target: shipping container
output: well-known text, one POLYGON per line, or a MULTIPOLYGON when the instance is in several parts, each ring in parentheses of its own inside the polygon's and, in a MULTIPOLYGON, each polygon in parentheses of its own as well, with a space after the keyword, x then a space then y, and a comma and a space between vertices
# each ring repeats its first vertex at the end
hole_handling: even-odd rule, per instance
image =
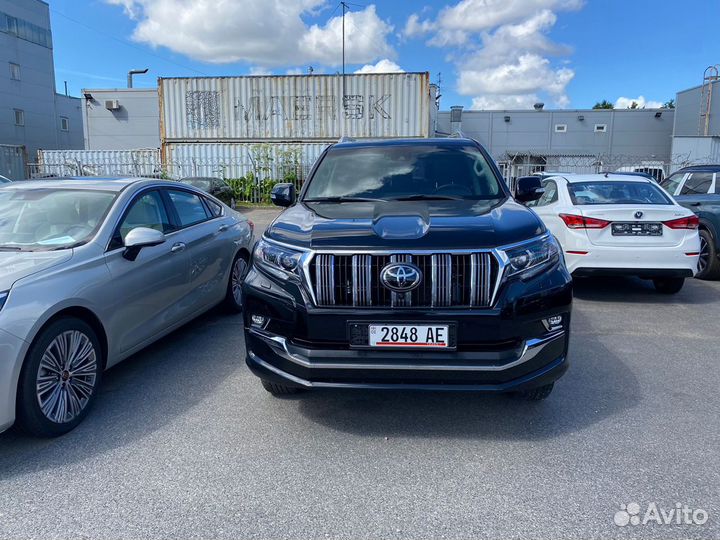
POLYGON ((159 149, 137 149, 133 150, 38 150, 37 163, 32 165, 32 176, 144 176, 155 177, 161 175, 162 171, 159 149))
POLYGON ((428 73, 395 73, 387 74, 316 75, 197 78, 159 78, 160 130, 162 143, 215 141, 232 142, 252 140, 285 141, 310 140, 336 140, 343 136, 362 138, 429 137, 435 129, 431 124, 434 117, 435 100, 428 73))
POLYGON ((0 145, 0 175, 13 180, 21 180, 25 178, 26 151, 24 146, 14 145, 0 145))
POLYGON ((280 182, 290 176, 303 180, 316 160, 328 146, 328 142, 309 141, 300 143, 259 142, 237 143, 169 143, 165 145, 164 164, 167 175, 172 178, 180 178, 190 176, 206 176, 226 178, 237 178, 244 177, 251 173, 256 177, 280 182))

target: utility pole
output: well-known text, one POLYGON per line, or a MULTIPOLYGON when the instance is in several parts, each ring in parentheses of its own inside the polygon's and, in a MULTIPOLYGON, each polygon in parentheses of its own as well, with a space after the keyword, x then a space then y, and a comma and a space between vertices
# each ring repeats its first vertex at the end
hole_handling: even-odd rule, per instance
POLYGON ((346 92, 345 91, 345 18, 346 10, 350 9, 349 8, 345 1, 341 1, 340 3, 342 7, 342 104, 344 110, 344 104, 346 92))

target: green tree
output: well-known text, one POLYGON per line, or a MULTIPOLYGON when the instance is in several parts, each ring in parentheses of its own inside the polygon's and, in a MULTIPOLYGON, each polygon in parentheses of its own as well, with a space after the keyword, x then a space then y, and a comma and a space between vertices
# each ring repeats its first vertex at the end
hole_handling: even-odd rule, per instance
POLYGON ((632 109, 637 109, 639 106, 637 102, 636 101, 632 101, 631 105, 627 108, 632 109))
POLYGON ((614 109, 614 105, 606 100, 602 100, 602 101, 596 103, 592 108, 595 109, 614 109))
POLYGON ((675 99, 671 99, 663 103, 663 108, 674 109, 675 107, 675 99))

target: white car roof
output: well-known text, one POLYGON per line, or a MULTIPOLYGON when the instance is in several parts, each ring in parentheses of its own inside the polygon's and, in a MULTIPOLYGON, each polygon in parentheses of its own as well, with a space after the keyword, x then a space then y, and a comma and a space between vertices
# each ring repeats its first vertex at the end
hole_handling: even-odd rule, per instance
MULTIPOLYGON (((552 177, 560 177, 565 179, 569 183, 607 181, 619 181, 628 182, 649 183, 653 183, 650 179, 638 176, 634 176, 622 174, 604 173, 594 173, 590 174, 576 173, 558 173, 552 177)), ((546 179, 553 178, 551 177, 547 177, 546 179)))

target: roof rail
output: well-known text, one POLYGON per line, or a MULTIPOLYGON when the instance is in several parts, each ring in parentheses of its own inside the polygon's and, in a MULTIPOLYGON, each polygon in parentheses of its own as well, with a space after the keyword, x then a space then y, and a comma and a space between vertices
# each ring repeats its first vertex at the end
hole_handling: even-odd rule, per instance
POLYGON ((343 136, 338 140, 338 144, 339 143, 356 142, 356 139, 352 137, 347 136, 343 136))

